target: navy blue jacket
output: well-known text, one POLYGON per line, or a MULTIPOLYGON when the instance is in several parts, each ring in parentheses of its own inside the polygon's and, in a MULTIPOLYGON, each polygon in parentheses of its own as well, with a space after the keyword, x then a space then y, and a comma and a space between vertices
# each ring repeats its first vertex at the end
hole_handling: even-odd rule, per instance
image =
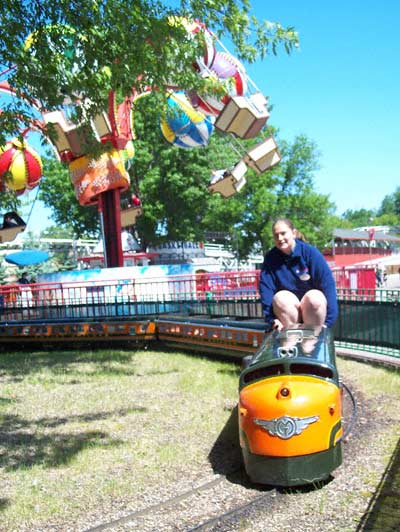
POLYGON ((327 314, 325 324, 328 328, 333 326, 338 316, 338 308, 335 282, 331 271, 323 255, 314 247, 296 238, 294 250, 289 256, 275 247, 268 251, 265 257, 260 277, 260 284, 259 288, 265 320, 270 325, 275 318, 272 306, 272 301, 275 293, 281 290, 287 290, 293 293, 301 300, 305 293, 312 289, 317 289, 323 292, 327 300, 327 314))

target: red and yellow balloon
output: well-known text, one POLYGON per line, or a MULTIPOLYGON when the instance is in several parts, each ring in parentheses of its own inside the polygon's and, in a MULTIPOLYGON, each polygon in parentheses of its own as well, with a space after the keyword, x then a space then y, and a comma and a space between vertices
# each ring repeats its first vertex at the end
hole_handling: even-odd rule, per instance
POLYGON ((24 141, 14 138, 4 146, 0 147, 0 189, 15 191, 18 195, 33 189, 38 185, 43 174, 43 168, 40 156, 24 141))

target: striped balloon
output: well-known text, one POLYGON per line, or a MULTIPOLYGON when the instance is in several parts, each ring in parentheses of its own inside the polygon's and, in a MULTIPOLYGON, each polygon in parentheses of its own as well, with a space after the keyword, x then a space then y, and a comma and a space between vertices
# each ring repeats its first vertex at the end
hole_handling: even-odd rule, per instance
POLYGON ((21 142, 18 138, 14 138, 4 146, 0 148, 0 178, 1 188, 15 191, 17 194, 21 194, 32 189, 38 185, 42 176, 43 172, 42 162, 40 156, 24 141, 21 142))
POLYGON ((160 119, 160 125, 162 134, 167 141, 173 145, 178 147, 187 149, 197 147, 206 146, 213 131, 213 125, 210 118, 199 112, 194 109, 187 98, 184 93, 172 93, 168 99, 168 115, 160 119))

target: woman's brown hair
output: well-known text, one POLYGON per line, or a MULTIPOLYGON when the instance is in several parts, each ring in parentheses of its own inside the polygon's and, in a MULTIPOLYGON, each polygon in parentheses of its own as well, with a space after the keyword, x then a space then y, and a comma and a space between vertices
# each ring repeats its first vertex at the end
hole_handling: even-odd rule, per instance
POLYGON ((301 240, 305 242, 307 242, 307 240, 302 232, 301 232, 295 228, 293 222, 288 218, 276 218, 272 225, 272 230, 273 230, 277 223, 281 222, 288 226, 295 233, 295 237, 299 240, 301 240))

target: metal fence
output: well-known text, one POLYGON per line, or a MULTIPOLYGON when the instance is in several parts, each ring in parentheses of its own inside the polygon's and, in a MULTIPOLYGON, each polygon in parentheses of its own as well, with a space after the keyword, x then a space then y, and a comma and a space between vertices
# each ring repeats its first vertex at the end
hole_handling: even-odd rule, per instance
MULTIPOLYGON (((100 319, 171 315, 201 316, 247 320, 262 320, 262 311, 258 290, 259 271, 208 273, 159 278, 144 278, 119 280, 52 283, 0 287, 0 322, 4 324, 22 321, 38 323, 66 320, 76 321, 100 319)), ((335 327, 335 338, 341 342, 400 357, 400 290, 338 288, 339 317, 335 327)))
POLYGON ((396 289, 356 290, 338 289, 339 309, 339 316, 335 328, 335 338, 343 347, 355 347, 400 358, 400 290, 396 289))

